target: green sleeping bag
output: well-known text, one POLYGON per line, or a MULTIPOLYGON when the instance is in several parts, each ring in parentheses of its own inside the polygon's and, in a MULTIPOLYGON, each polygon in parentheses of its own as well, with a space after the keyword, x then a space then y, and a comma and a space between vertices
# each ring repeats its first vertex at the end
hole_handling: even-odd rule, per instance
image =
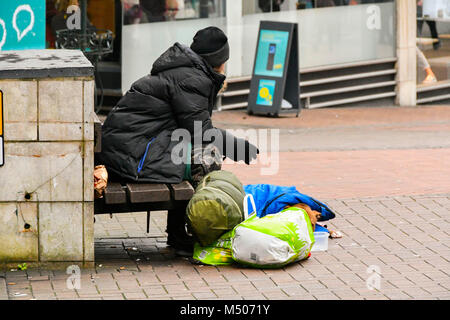
POLYGON ((222 171, 213 171, 204 177, 197 187, 193 196, 189 202, 186 211, 187 224, 190 230, 196 238, 201 246, 208 246, 218 239, 225 233, 231 230, 238 224, 244 220, 243 207, 243 201, 245 194, 242 184, 236 176, 231 172, 220 170, 222 171))

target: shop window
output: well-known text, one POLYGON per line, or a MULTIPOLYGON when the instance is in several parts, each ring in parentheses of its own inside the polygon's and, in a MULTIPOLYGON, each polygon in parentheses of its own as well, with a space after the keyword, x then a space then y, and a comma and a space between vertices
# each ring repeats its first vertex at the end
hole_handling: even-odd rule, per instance
POLYGON ((225 0, 123 0, 123 9, 124 25, 180 20, 207 18, 221 17, 225 16, 225 0))
MULTIPOLYGON (((78 0, 46 0, 46 36, 47 48, 55 48, 56 34, 58 31, 70 29, 75 30, 81 28, 81 17, 80 4, 78 0)), ((89 30, 102 29, 108 29, 114 32, 114 0, 99 0, 88 2, 88 11, 87 26, 89 30)))
POLYGON ((247 14, 262 13, 284 11, 294 10, 311 9, 329 7, 352 5, 367 4, 374 3, 393 2, 393 0, 242 0, 243 7, 243 11, 244 15, 247 14))
POLYGON ((417 83, 432 84, 437 82, 449 80, 450 68, 450 0, 417 0, 417 64, 417 83))

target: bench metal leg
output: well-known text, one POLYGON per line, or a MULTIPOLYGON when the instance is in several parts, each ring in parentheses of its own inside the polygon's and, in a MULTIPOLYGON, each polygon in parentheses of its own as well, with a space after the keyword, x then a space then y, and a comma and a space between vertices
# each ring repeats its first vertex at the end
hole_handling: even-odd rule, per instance
POLYGON ((150 211, 147 211, 147 233, 149 233, 150 223, 150 211))

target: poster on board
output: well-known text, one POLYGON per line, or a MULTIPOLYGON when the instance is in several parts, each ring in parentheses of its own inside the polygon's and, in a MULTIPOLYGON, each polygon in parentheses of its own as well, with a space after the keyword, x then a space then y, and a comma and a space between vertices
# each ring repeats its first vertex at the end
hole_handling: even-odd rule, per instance
POLYGON ((257 50, 258 54, 256 58, 254 75, 265 76, 282 77, 285 65, 287 48, 289 39, 289 32, 285 31, 261 30, 260 39, 257 50))
POLYGON ((45 0, 0 0, 0 51, 13 50, 36 49, 45 49, 46 45, 45 39, 46 33, 46 7, 45 0))
POLYGON ((300 103, 300 98, 298 52, 298 27, 296 23, 289 23, 270 21, 261 21, 260 26, 256 50, 253 72, 251 80, 248 104, 248 114, 256 113, 277 116, 282 113, 294 113, 298 116, 301 108, 300 103))

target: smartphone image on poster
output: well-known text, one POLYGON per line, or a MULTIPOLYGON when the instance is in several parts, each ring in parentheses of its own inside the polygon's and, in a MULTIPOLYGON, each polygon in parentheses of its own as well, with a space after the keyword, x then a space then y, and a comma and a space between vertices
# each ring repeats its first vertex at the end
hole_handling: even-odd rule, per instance
POLYGON ((273 70, 274 64, 274 60, 276 49, 276 45, 275 43, 271 43, 270 45, 269 43, 269 51, 267 65, 266 69, 269 70, 273 70))

